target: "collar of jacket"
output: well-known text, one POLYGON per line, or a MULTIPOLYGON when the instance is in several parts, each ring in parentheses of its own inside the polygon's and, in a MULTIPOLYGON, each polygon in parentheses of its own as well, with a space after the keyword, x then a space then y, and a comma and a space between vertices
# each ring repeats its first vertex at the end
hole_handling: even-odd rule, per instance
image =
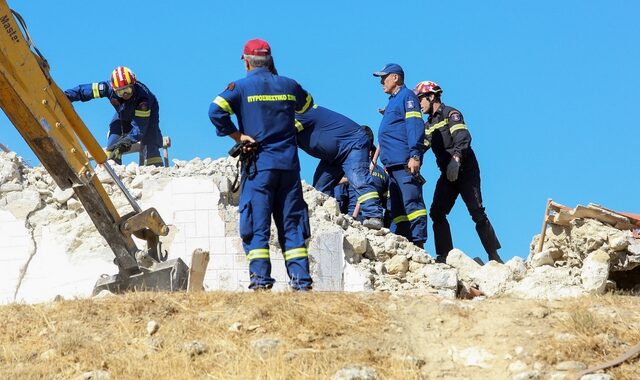
POLYGON ((429 117, 429 121, 430 121, 439 115, 441 115, 443 111, 444 107, 445 109, 445 105, 444 103, 440 103, 440 105, 438 109, 434 114, 429 117))
POLYGON ((256 74, 266 73, 264 72, 268 73, 269 71, 267 68, 263 67, 257 67, 247 72, 247 76, 258 75, 256 74))
POLYGON ((406 85, 402 85, 398 87, 398 88, 388 97, 391 98, 397 95, 405 86, 406 85))

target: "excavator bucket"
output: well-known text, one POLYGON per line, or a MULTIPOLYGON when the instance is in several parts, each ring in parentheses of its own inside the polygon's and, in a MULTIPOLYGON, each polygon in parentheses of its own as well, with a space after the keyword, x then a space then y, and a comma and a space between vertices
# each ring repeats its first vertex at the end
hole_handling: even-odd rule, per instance
POLYGON ((119 271, 118 275, 101 278, 95 286, 94 293, 104 289, 116 292, 131 290, 153 290, 170 291, 186 289, 188 281, 188 268, 181 259, 167 260, 167 255, 162 252, 159 236, 167 236, 169 229, 155 209, 142 210, 109 165, 105 153, 76 112, 66 96, 51 77, 47 61, 34 44, 20 15, 9 8, 5 0, 0 0, 0 21, 5 32, 0 34, 0 106, 54 180, 60 189, 72 188, 96 227, 115 255, 114 261, 119 271), (133 208, 133 213, 121 216, 102 185, 83 148, 87 149, 97 164, 102 166, 116 182, 133 208), (147 247, 142 251, 134 244, 133 235, 146 241, 147 247))
POLYGON ((93 291, 94 296, 103 290, 107 290, 113 293, 119 293, 127 291, 173 291, 186 290, 188 282, 189 268, 180 258, 154 264, 148 268, 141 267, 141 272, 137 274, 126 276, 117 275, 109 276, 104 276, 98 280, 93 291))

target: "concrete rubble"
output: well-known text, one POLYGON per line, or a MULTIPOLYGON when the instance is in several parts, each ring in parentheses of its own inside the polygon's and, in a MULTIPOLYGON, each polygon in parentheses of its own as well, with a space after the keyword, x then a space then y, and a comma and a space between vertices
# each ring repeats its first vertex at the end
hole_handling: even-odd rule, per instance
MULTIPOLYGON (((640 243, 629 230, 622 230, 592 217, 573 218, 562 225, 549 225, 540 253, 536 249, 539 236, 534 236, 527 261, 517 256, 502 265, 492 261, 482 266, 456 248, 450 253, 446 264, 436 264, 431 256, 402 237, 394 235, 387 229, 369 230, 350 217, 340 214, 336 201, 305 184, 304 197, 309 207, 312 232, 309 252, 334 251, 332 244, 336 244, 341 252, 343 290, 376 291, 417 294, 430 294, 446 298, 509 295, 513 297, 551 299, 577 296, 589 293, 602 293, 614 287, 611 273, 631 271, 640 266, 640 243)), ((70 263, 66 270, 80 270, 88 277, 95 276, 95 272, 116 269, 109 261, 114 258, 105 241, 97 231, 71 189, 60 190, 43 167, 29 167, 14 153, 0 152, 0 232, 4 233, 0 254, 10 264, 2 266, 4 284, 0 284, 0 302, 20 301, 22 282, 27 272, 32 277, 62 276, 48 268, 55 261, 65 260, 70 263), (100 268, 83 267, 76 258, 82 256, 102 257, 100 268), (11 256, 12 247, 30 246, 24 253, 11 256), (43 246, 55 238, 56 247, 43 252, 43 246)), ((195 158, 189 161, 174 160, 171 168, 141 167, 134 163, 124 166, 113 166, 116 172, 137 200, 142 201, 151 193, 161 191, 160 184, 178 178, 204 178, 212 181, 219 194, 216 205, 210 205, 224 222, 222 234, 237 243, 238 193, 231 192, 231 184, 235 175, 236 160, 224 158, 215 160, 195 158)), ((116 207, 123 214, 131 211, 125 198, 103 170, 98 169, 97 173, 116 207)), ((312 254, 312 271, 315 275, 329 269, 312 254)), ((272 225, 272 252, 279 252, 275 230, 272 225)), ((196 209, 206 204, 195 202, 196 209)), ((223 238, 222 245, 231 243, 223 238)), ((156 206, 164 217, 161 207, 156 206)))

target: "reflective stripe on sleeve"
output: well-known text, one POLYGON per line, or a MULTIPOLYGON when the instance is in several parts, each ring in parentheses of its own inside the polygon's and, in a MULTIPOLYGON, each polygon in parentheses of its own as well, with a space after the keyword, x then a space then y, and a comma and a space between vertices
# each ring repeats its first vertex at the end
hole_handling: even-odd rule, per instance
POLYGON ((467 128, 465 124, 456 124, 450 127, 450 132, 452 135, 455 131, 462 130, 467 130, 467 128))
POLYGON ((231 107, 227 101, 227 100, 221 97, 222 96, 218 96, 214 99, 213 103, 214 103, 219 106, 222 110, 230 114, 231 115, 235 114, 234 113, 231 107))
POLYGON ((270 258, 269 254, 269 250, 270 249, 267 248, 263 249, 256 249, 250 250, 248 254, 247 255, 247 260, 250 261, 257 259, 268 259, 270 258))
POLYGON ((152 110, 141 111, 143 110, 135 110, 134 115, 134 116, 139 117, 150 117, 151 111, 152 110))
POLYGON ((412 111, 410 112, 406 112, 405 115, 405 119, 410 118, 421 118, 422 116, 420 112, 416 111, 412 111))
POLYGON ((358 197, 357 202, 362 203, 368 200, 372 199, 379 198, 379 196, 377 192, 368 192, 358 197))
POLYGON ((302 132, 300 131, 304 130, 304 125, 302 123, 297 120, 295 120, 295 125, 297 132, 302 132))
POLYGON ((92 88, 93 98, 99 98, 100 96, 99 87, 99 83, 92 83, 92 88))
POLYGON ((301 110, 297 110, 296 113, 301 114, 307 111, 311 105, 313 101, 312 95, 308 93, 306 99, 305 105, 303 106, 301 110))
POLYGON ((285 261, 291 260, 292 259, 299 258, 308 257, 308 255, 307 248, 303 247, 302 248, 298 248, 285 251, 283 255, 284 255, 285 261))
POLYGON ((406 215, 401 215, 396 217, 391 221, 395 224, 397 224, 403 222, 408 222, 408 219, 406 215))

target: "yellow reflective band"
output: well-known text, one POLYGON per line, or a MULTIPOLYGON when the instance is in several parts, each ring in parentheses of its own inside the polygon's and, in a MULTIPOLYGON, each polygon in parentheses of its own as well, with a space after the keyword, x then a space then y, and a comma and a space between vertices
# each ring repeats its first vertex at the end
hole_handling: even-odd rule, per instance
POLYGON ((235 114, 234 113, 231 107, 227 101, 227 100, 221 97, 222 96, 218 96, 214 99, 213 103, 217 104, 222 110, 230 114, 231 115, 235 114))
POLYGON ((426 130, 425 133, 428 135, 432 134, 434 131, 445 126, 448 122, 448 118, 446 118, 440 122, 433 125, 426 130))
POLYGON ((294 95, 288 94, 278 94, 276 95, 257 95, 247 96, 247 101, 250 103, 254 102, 271 101, 296 101, 296 97, 294 95))
POLYGON ((163 161, 161 157, 159 156, 155 156, 157 157, 153 157, 145 159, 145 165, 151 165, 161 163, 163 163, 163 161))
POLYGON ((408 222, 408 219, 406 215, 400 215, 392 220, 393 223, 396 224, 403 222, 408 222))
POLYGON ((305 105, 302 108, 302 109, 296 111, 296 113, 301 114, 307 111, 312 104, 313 100, 312 96, 308 92, 306 99, 305 105))
POLYGON ((151 110, 144 111, 140 110, 135 110, 134 115, 134 116, 139 117, 150 117, 151 111, 151 110))
POLYGON ((376 198, 379 198, 379 196, 377 192, 369 192, 360 196, 357 201, 360 203, 362 203, 368 200, 376 198))
POLYGON ((98 98, 100 97, 99 88, 99 83, 92 83, 92 88, 93 98, 98 98))
POLYGON ((270 258, 269 253, 269 249, 267 248, 265 249, 256 249, 250 250, 248 254, 247 255, 247 260, 250 261, 257 259, 268 259, 270 258))
POLYGON ((467 130, 467 128, 465 124, 456 124, 450 127, 450 132, 452 135, 455 131, 462 130, 467 130))
POLYGON ((405 119, 410 118, 421 118, 422 116, 420 112, 416 111, 412 111, 410 112, 406 112, 405 115, 405 119))
POLYGON ((308 255, 307 248, 302 247, 304 248, 298 248, 285 251, 283 255, 284 255, 285 261, 287 261, 295 258, 308 257, 308 255))
POLYGON ((428 215, 426 209, 421 209, 410 213, 407 217, 408 221, 411 221, 419 217, 428 215))
POLYGON ((304 130, 304 125, 302 123, 297 120, 295 120, 295 125, 297 132, 302 132, 300 131, 304 130))
POLYGON ((425 147, 428 148, 429 148, 431 144, 429 140, 427 139, 425 139, 424 142, 425 147))

